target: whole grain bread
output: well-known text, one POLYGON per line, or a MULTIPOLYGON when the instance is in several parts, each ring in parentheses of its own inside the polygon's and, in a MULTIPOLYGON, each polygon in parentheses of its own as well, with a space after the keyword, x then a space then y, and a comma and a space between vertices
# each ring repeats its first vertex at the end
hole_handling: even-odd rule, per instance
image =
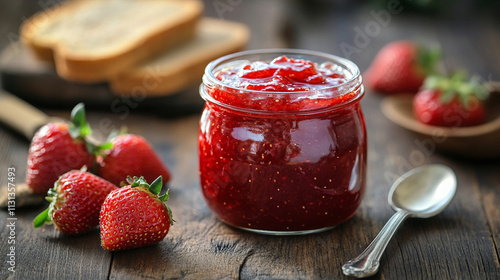
POLYGON ((152 96, 167 95, 178 91, 193 83, 200 83, 206 65, 211 61, 221 56, 243 49, 249 38, 249 30, 245 25, 233 22, 208 18, 203 18, 199 23, 195 37, 190 41, 180 44, 149 60, 144 62, 137 66, 124 71, 110 79, 111 88, 114 93, 128 95, 132 94, 152 96))
POLYGON ((69 80, 88 83, 99 82, 110 79, 118 73, 154 56, 179 43, 191 39, 194 35, 197 23, 204 7, 198 0, 71 0, 48 10, 40 12, 24 22, 21 27, 21 41, 30 48, 39 59, 54 61, 58 75, 69 80))

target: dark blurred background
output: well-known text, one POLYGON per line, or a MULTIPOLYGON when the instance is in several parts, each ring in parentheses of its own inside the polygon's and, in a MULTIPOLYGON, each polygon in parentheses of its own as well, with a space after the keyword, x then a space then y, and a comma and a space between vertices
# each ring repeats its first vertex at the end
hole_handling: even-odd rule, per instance
MULTIPOLYGON (((374 0, 370 1, 352 0, 204 0, 204 16, 220 18, 244 23, 248 25, 252 34, 246 49, 269 48, 300 48, 326 52, 349 58, 357 64, 362 71, 366 70, 380 48, 391 41, 405 39, 416 40, 432 46, 440 46, 444 51, 444 69, 465 68, 470 73, 476 73, 486 80, 500 79, 500 67, 491 60, 500 61, 500 1, 490 0, 441 0, 374 0)), ((36 12, 62 2, 57 0, 18 0, 14 1, 0 0, 0 50, 19 40, 18 26, 27 18, 36 12)), ((28 100, 43 106, 65 106, 64 102, 44 102, 43 98, 28 100)), ((102 104, 106 108, 109 98, 94 103, 90 102, 90 106, 102 104)), ((196 87, 187 90, 193 98, 197 98, 196 87)), ((95 92, 106 91, 106 85, 99 85, 95 92)), ((142 107, 148 109, 147 102, 143 102, 142 107)), ((30 99, 29 94, 22 97, 30 99)), ((155 100, 154 105, 162 102, 155 100)))

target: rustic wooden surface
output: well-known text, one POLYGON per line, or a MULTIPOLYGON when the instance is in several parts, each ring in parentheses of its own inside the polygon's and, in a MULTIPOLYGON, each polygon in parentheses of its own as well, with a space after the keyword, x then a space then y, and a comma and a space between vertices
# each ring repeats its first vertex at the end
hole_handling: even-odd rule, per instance
MULTIPOLYGON (((111 127, 128 126, 131 132, 143 135, 150 141, 173 172, 170 206, 177 221, 164 241, 157 245, 124 252, 110 253, 101 248, 97 230, 78 237, 64 236, 50 226, 34 231, 31 221, 44 207, 15 210, 16 274, 8 272, 7 256, 10 246, 7 242, 10 231, 6 225, 0 226, 0 279, 169 279, 176 278, 199 279, 346 279, 341 270, 342 264, 362 251, 393 213, 386 201, 388 190, 395 178, 412 168, 427 163, 444 163, 453 168, 458 178, 458 192, 450 206, 438 216, 425 220, 411 219, 406 222, 389 245, 381 261, 380 271, 373 279, 500 279, 500 161, 496 160, 486 162, 454 158, 434 151, 432 146, 422 146, 415 136, 388 121, 380 111, 381 96, 368 91, 362 103, 366 118, 369 139, 367 192, 360 209, 352 219, 330 231, 307 236, 285 237, 264 236, 245 232, 228 227, 217 220, 204 203, 199 189, 197 151, 198 114, 172 119, 159 117, 153 112, 149 114, 139 113, 131 107, 130 114, 114 113, 109 109, 87 112, 91 123, 98 134, 107 134, 111 127)), ((341 42, 354 45, 356 27, 362 29, 375 20, 370 11, 377 12, 388 8, 381 6, 358 6, 360 1, 297 1, 240 1, 216 0, 205 2, 207 15, 246 22, 253 32, 248 48, 281 47, 305 48, 342 55, 341 42), (225 4, 225 12, 215 10, 218 4, 225 4)), ((465 10, 448 10, 445 16, 426 16, 414 13, 393 14, 389 22, 350 58, 364 71, 380 47, 391 40, 411 38, 438 42, 446 52, 445 63, 447 68, 464 67, 486 79, 500 79, 500 26, 497 9, 484 12, 469 8, 465 10)), ((0 185, 7 184, 7 168, 16 167, 16 183, 21 185, 25 176, 28 141, 0 124, 0 185)), ((3 1, 0 5, 0 47, 5 47, 16 39, 17 27, 23 19, 51 1, 3 1)), ((64 117, 70 116, 68 111, 42 108, 49 114, 64 117)), ((0 210, 1 222, 7 224, 7 212, 0 210)))

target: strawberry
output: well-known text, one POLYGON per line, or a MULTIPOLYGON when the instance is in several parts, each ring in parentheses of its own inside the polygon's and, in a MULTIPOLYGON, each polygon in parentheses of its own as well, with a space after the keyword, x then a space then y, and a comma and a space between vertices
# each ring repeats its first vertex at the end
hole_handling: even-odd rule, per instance
POLYGON ((440 50, 428 50, 421 47, 410 41, 396 41, 387 45, 379 51, 371 65, 364 75, 366 84, 373 90, 379 92, 388 94, 401 93, 416 93, 422 84, 426 76, 435 72, 435 65, 440 56, 440 50))
POLYGON ((87 172, 74 170, 62 175, 48 192, 47 200, 51 202, 48 208, 34 219, 34 225, 36 229, 46 223, 53 223, 61 232, 72 235, 81 234, 87 232, 99 224, 99 216, 101 207, 108 194, 117 188, 115 185, 97 176, 87 172))
POLYGON ((78 169, 84 166, 92 168, 95 158, 91 151, 90 153, 91 145, 86 143, 85 137, 90 135, 91 131, 85 119, 84 105, 80 103, 72 110, 72 123, 68 124, 64 123, 49 123, 43 126, 37 131, 32 140, 29 150, 27 166, 27 174, 26 183, 31 188, 34 193, 44 195, 53 186, 55 181, 63 174, 71 170, 78 169))
POLYGON ((157 197, 162 187, 162 179, 160 175, 150 186, 143 177, 139 178, 135 177, 133 181, 129 180, 130 185, 121 188, 110 193, 104 202, 101 211, 100 217, 101 243, 102 247, 110 251, 122 250, 146 246, 152 244, 159 242, 164 239, 173 223, 170 209, 166 205, 164 201, 168 200, 168 191, 163 196, 157 197))
POLYGON ((102 177, 117 185, 125 181, 128 176, 144 177, 147 182, 155 180, 160 174, 164 179, 165 184, 170 178, 170 173, 150 144, 143 137, 130 134, 126 134, 117 136, 111 140, 112 148, 105 153, 103 158, 99 160, 98 174, 102 177))
POLYGON ((450 78, 435 76, 431 76, 426 79, 423 88, 415 96, 413 102, 414 115, 416 119, 425 124, 439 126, 456 127, 477 125, 486 121, 486 113, 482 99, 487 98, 488 92, 484 86, 480 84, 478 79, 473 77, 470 82, 465 82, 463 72, 458 72, 450 78))

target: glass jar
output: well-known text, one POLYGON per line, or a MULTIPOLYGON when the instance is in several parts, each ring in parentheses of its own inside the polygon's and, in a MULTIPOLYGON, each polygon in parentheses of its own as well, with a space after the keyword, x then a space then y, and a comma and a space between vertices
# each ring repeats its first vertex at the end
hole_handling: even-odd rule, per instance
POLYGON ((240 52, 222 57, 210 63, 206 68, 200 93, 206 102, 200 121, 199 138, 199 165, 201 188, 207 205, 221 220, 232 226, 259 233, 280 235, 313 233, 329 229, 347 220, 357 211, 365 191, 367 145, 365 123, 360 104, 364 91, 359 70, 356 65, 346 59, 323 53, 301 50, 279 49, 240 52), (249 89, 219 80, 218 75, 223 72, 238 75, 236 70, 253 62, 268 63, 279 56, 310 61, 317 67, 328 67, 328 71, 339 73, 343 78, 340 83, 307 90, 279 92, 249 89))

